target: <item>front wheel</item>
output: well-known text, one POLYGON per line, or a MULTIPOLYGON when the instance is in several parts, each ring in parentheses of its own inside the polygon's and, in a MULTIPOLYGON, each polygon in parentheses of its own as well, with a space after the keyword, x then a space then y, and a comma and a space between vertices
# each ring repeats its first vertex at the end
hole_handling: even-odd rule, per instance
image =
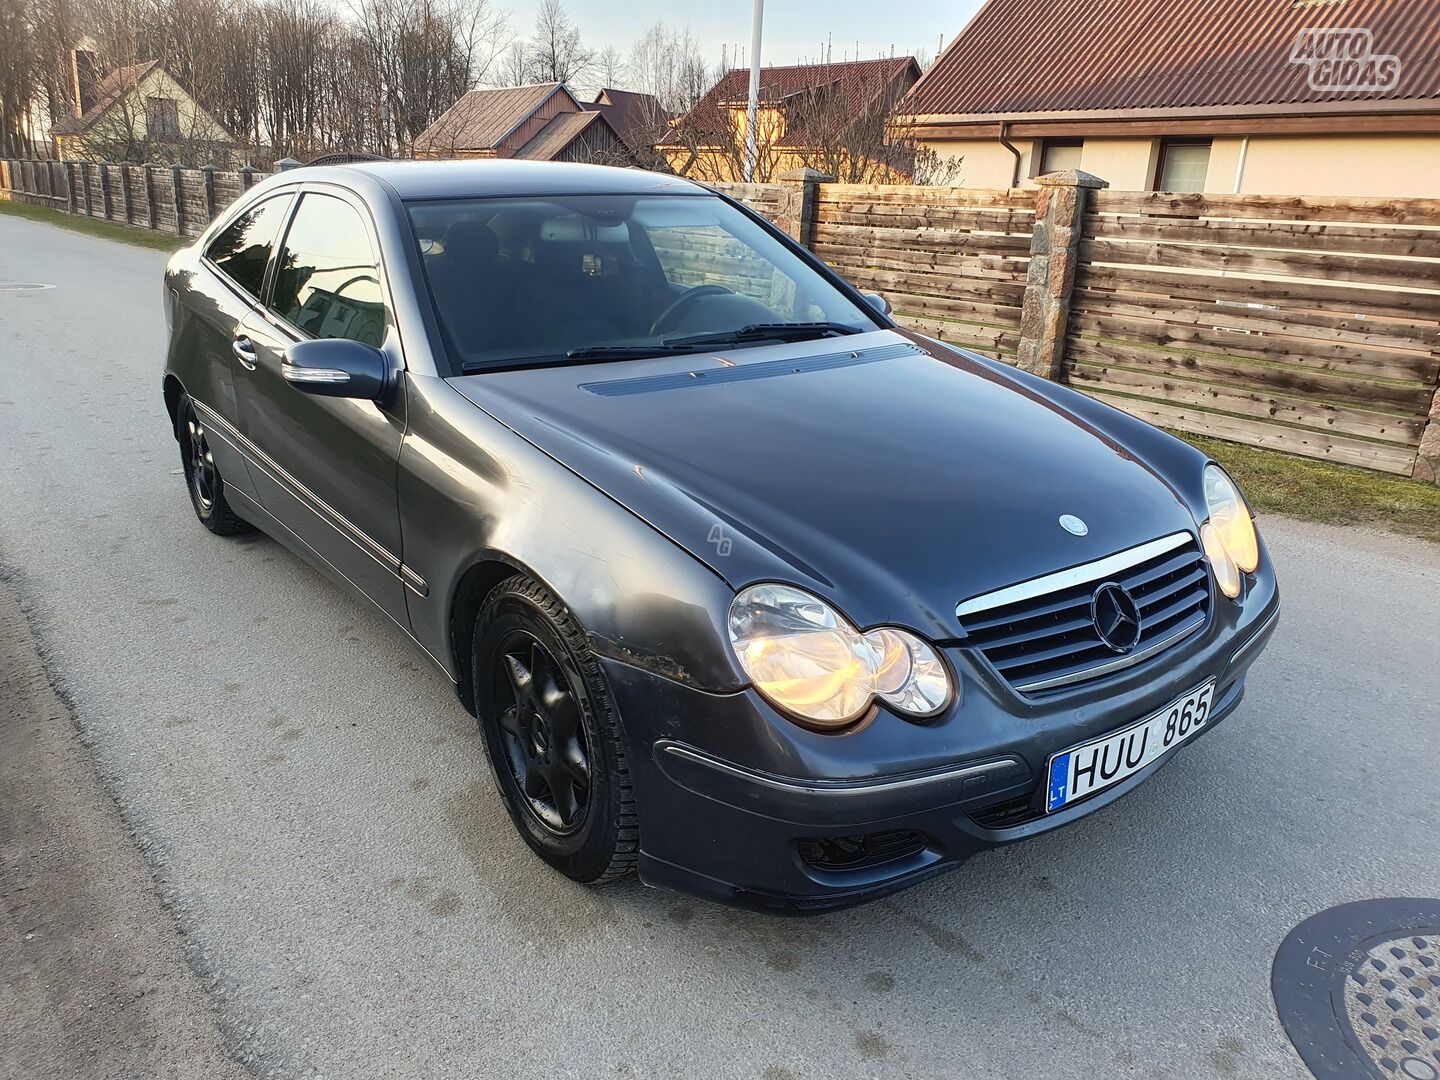
POLYGON ((209 432, 187 395, 180 399, 177 411, 176 435, 180 445, 183 470, 193 507, 200 522, 216 535, 234 535, 251 531, 251 526, 232 511, 226 498, 224 481, 214 460, 209 441, 209 432))
POLYGON ((495 778, 509 814, 526 842, 545 861, 577 882, 601 886, 626 875, 634 865, 640 843, 635 802, 617 716, 599 666, 584 634, 556 597, 528 577, 515 576, 493 589, 478 613, 472 656, 474 699, 495 778))

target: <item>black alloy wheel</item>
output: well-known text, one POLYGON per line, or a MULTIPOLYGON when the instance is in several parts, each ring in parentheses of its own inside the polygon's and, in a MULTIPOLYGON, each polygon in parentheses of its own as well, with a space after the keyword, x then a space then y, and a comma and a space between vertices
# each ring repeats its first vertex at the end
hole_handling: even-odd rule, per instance
POLYGON ((580 707, 561 668, 544 644, 527 631, 518 629, 508 634, 501 646, 502 661, 494 675, 501 736, 507 765, 530 810, 542 825, 558 836, 571 835, 582 825, 589 808, 591 788, 589 750, 580 715, 580 707))
POLYGON ((192 408, 186 423, 186 439, 188 444, 189 460, 187 473, 192 489, 192 494, 199 507, 207 513, 213 510, 215 496, 219 486, 219 475, 208 444, 206 431, 192 408))
POLYGON ((232 511, 226 496, 225 482, 215 461, 210 441, 210 434, 192 401, 186 395, 178 403, 175 435, 180 447, 183 470, 192 504, 198 518, 210 531, 219 535, 236 535, 251 531, 251 526, 232 511))
POLYGON ((590 649, 588 637, 558 598, 530 578, 518 575, 492 589, 477 613, 471 653, 471 673, 475 706, 495 779, 507 811, 524 840, 546 862, 579 883, 603 885, 627 875, 639 854, 639 831, 635 800, 618 717, 601 666, 590 649))

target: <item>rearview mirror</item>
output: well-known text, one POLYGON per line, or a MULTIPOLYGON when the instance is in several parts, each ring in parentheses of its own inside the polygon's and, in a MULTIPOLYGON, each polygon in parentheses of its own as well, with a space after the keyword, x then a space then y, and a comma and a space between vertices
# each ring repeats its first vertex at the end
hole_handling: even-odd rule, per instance
POLYGON ((878 312, 883 315, 888 316, 892 314, 892 309, 891 305, 885 297, 875 293, 862 293, 864 299, 878 312))
POLYGON ((280 369, 282 377, 295 389, 314 395, 374 400, 381 396, 387 383, 388 364, 383 353, 372 346, 348 339, 336 338, 308 340, 294 344, 285 351, 280 369))

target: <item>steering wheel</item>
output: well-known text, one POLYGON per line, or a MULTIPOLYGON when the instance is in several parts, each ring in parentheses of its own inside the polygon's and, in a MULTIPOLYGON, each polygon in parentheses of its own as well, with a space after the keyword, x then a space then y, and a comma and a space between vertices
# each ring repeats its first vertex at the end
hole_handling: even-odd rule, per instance
POLYGON ((697 300, 713 295, 732 294, 732 290, 720 285, 711 283, 692 287, 680 295, 659 314, 652 324, 649 332, 652 336, 667 332, 679 321, 678 316, 690 309, 697 300))

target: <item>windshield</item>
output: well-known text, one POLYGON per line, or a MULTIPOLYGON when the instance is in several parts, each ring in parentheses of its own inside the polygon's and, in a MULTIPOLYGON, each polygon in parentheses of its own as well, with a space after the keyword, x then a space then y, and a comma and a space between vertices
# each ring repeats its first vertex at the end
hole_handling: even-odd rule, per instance
POLYGON ((516 199, 474 199, 410 204, 409 209, 429 284, 457 373, 520 365, 639 357, 876 330, 876 320, 746 215, 715 196, 594 196, 516 199))

